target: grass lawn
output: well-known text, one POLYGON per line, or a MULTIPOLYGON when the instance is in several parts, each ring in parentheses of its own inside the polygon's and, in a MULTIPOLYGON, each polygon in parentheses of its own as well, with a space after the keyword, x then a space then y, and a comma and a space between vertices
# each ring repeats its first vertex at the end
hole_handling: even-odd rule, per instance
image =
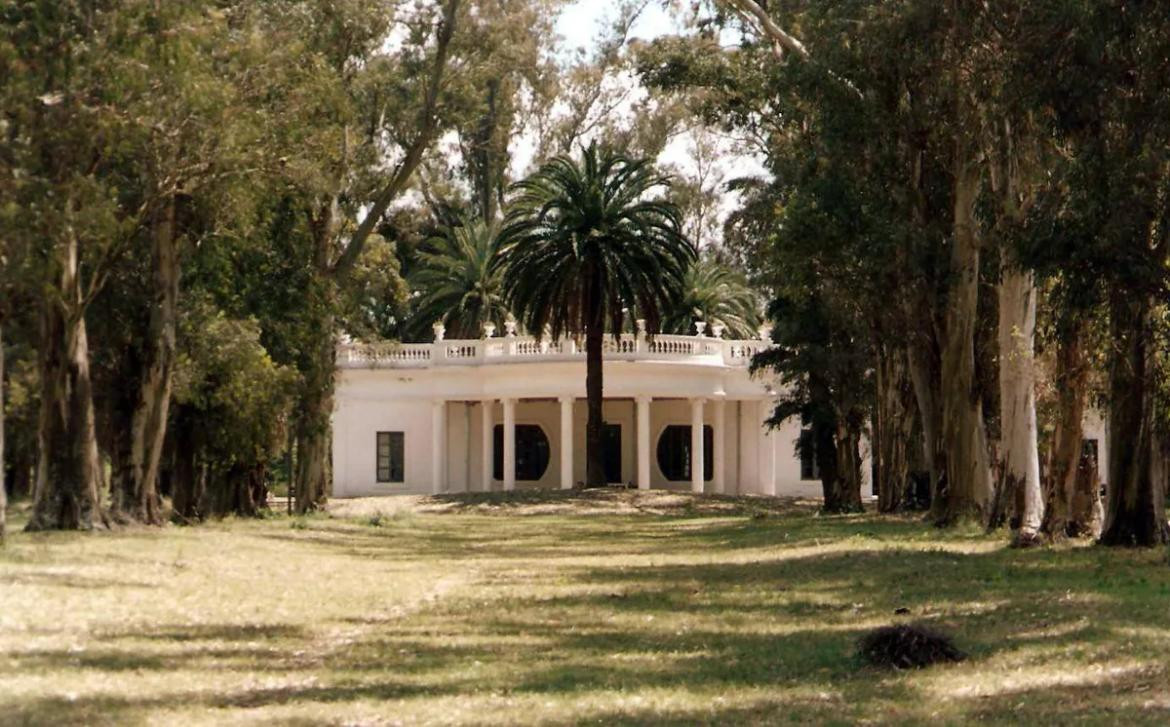
POLYGON ((912 518, 818 517, 810 506, 760 499, 607 492, 597 494, 489 495, 338 502, 328 515, 80 534, 15 535, 0 556, 0 723, 61 724, 363 724, 776 723, 1170 723, 1170 571, 1164 551, 1122 551, 1083 546, 1015 551, 974 531, 937 533, 912 518), (888 672, 860 666, 854 644, 865 629, 908 619, 929 623, 954 635, 969 661, 916 672, 888 672))

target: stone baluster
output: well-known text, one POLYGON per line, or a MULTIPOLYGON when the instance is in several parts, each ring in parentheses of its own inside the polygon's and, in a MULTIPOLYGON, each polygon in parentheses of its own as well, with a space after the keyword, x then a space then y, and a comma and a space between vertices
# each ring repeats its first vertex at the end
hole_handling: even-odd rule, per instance
POLYGON ((432 361, 440 362, 446 359, 446 344, 444 343, 445 333, 445 326, 441 320, 434 322, 432 327, 434 335, 434 341, 432 345, 431 357, 432 361))
POLYGON ((507 356, 514 356, 516 353, 516 331, 517 323, 515 319, 510 316, 505 321, 506 336, 505 350, 507 356))
POLYGON ((481 362, 486 360, 489 354, 488 352, 491 340, 494 335, 496 328, 495 324, 491 322, 484 323, 484 335, 483 339, 480 343, 479 357, 481 362))

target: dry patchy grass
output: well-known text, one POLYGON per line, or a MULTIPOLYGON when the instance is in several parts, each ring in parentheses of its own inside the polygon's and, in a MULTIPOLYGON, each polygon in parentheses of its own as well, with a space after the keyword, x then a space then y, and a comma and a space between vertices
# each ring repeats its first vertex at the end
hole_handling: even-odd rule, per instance
POLYGON ((532 493, 338 502, 327 515, 90 534, 16 535, 0 557, 0 722, 40 724, 264 724, 889 723, 1165 723, 1170 720, 1170 572, 1163 553, 1080 547, 1016 550, 973 531, 938 533, 910 518, 820 517, 806 504, 758 499, 608 491, 597 493, 532 493), (923 622, 953 635, 969 660, 918 672, 886 672, 862 666, 853 650, 864 630, 904 620, 923 622))

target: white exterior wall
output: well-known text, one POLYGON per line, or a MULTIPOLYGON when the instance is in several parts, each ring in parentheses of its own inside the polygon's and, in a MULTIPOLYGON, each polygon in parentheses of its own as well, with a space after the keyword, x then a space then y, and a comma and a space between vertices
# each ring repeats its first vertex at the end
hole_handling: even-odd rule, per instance
MULTIPOLYGON (((381 365, 377 361, 344 366, 338 371, 333 434, 334 497, 348 497, 386 494, 479 491, 483 489, 482 413, 485 400, 491 403, 493 425, 503 424, 502 398, 515 399, 515 423, 539 425, 549 440, 550 464, 538 482, 516 481, 516 489, 553 489, 561 487, 560 397, 573 397, 573 483, 585 481, 585 438, 584 361, 561 360, 501 361, 488 364, 469 358, 474 364, 381 365), (392 484, 376 482, 376 432, 403 431, 405 483, 392 484), (435 400, 445 401, 445 480, 434 488, 432 419, 435 400)), ((650 487, 689 491, 691 482, 668 482, 657 462, 658 439, 668 425, 691 425, 693 399, 703 398, 703 423, 714 427, 718 401, 723 401, 723 491, 728 494, 820 495, 820 482, 802 482, 795 447, 801 425, 794 420, 768 435, 762 425, 773 407, 767 382, 751 378, 744 365, 729 366, 722 356, 699 355, 668 360, 605 360, 605 421, 622 426, 621 482, 637 482, 637 396, 650 397, 649 452, 650 487), (771 471, 772 483, 760 480, 771 471)), ((715 492, 717 477, 705 483, 705 492, 715 492)), ((491 490, 503 490, 503 482, 492 480, 491 490)))
MULTIPOLYGON (((333 443, 334 496, 338 498, 398 494, 428 494, 432 492, 432 409, 429 401, 377 399, 338 395, 339 404, 334 416, 333 443), (376 483, 376 432, 403 431, 405 483, 376 483)), ((775 460, 775 495, 815 497, 820 495, 820 481, 800 481, 800 463, 794 448, 801 427, 793 420, 767 437, 756 423, 764 419, 769 404, 752 400, 734 400, 725 402, 723 475, 726 494, 770 494, 758 477, 766 468, 767 445, 759 447, 771 439, 775 460)), ((447 401, 446 478, 439 491, 446 493, 482 491, 482 401, 447 401)), ((519 400, 516 405, 516 423, 540 426, 549 441, 550 463, 539 481, 516 481, 516 490, 560 488, 560 403, 555 400, 519 400)), ((659 467, 657 455, 658 442, 667 425, 691 425, 691 405, 688 399, 655 399, 650 406, 650 471, 652 488, 680 491, 690 490, 690 480, 669 482, 659 467)), ((604 405, 605 421, 622 427, 621 482, 634 484, 637 475, 636 410, 634 399, 607 400, 604 405)), ((584 399, 577 399, 573 406, 573 482, 585 481, 585 433, 587 412, 584 399)), ((709 399, 704 406, 704 425, 715 427, 716 408, 709 399)), ((493 425, 502 425, 502 405, 491 401, 493 425)), ((502 490, 502 481, 492 479, 491 490, 502 490)), ((714 478, 706 482, 707 492, 714 492, 714 478)))
POLYGON ((426 401, 399 401, 395 402, 348 399, 335 410, 333 421, 333 457, 334 497, 344 497, 431 492, 431 454, 432 450, 431 405, 426 401), (380 431, 404 431, 405 483, 376 483, 376 433, 380 431))
POLYGON ((1106 422, 1100 411, 1089 407, 1085 412, 1082 435, 1083 439, 1095 439, 1098 443, 1098 457, 1097 466, 1100 482, 1107 483, 1108 477, 1108 460, 1109 444, 1107 438, 1107 429, 1106 422))

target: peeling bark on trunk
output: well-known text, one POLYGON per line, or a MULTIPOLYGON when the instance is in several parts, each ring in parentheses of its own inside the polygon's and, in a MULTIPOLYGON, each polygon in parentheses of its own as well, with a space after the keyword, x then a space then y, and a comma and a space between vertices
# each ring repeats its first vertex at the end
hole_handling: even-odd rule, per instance
POLYGON ((171 395, 176 346, 180 266, 178 243, 175 224, 176 201, 172 195, 162 207, 155 222, 152 237, 152 267, 154 288, 149 321, 147 359, 132 419, 130 450, 130 477, 123 482, 129 487, 115 502, 122 514, 138 521, 154 525, 161 524, 161 505, 158 490, 158 473, 165 439, 171 395))
POLYGON ((862 472, 860 452, 860 433, 859 428, 847 425, 839 425, 836 432, 836 476, 833 481, 832 503, 827 497, 824 509, 828 512, 843 513, 854 513, 863 511, 861 496, 862 472))
POLYGON ((1100 540, 1103 545, 1126 546, 1152 546, 1167 543, 1167 525, 1164 508, 1162 452, 1155 434, 1155 394, 1150 383, 1154 380, 1153 304, 1148 294, 1135 294, 1131 291, 1115 289, 1110 302, 1113 350, 1109 374, 1109 386, 1111 407, 1109 421, 1108 501, 1104 528, 1100 540))
POLYGON ((1004 522, 1006 504, 1010 502, 1018 519, 1014 541, 1021 545, 1033 543, 1039 538, 1043 504, 1040 482, 1038 439, 1035 399, 1035 371, 1034 348, 1037 296, 1032 273, 1018 268, 1009 261, 1005 250, 999 291, 999 370, 1002 473, 996 499, 997 505, 989 520, 989 526, 997 527, 1004 522))
POLYGON ((318 325, 322 338, 319 344, 311 370, 307 372, 298 407, 295 435, 299 455, 295 475, 297 513, 302 514, 319 509, 328 498, 331 483, 330 456, 332 441, 331 418, 334 406, 335 368, 334 324, 332 315, 324 315, 318 325))
POLYGON ((330 418, 333 407, 333 388, 330 384, 328 389, 310 391, 301 401, 300 421, 296 437, 299 456, 296 471, 296 485, 297 513, 302 514, 319 509, 327 499, 328 493, 330 441, 331 437, 330 418))
POLYGON ((2 330, 2 323, 0 323, 0 546, 6 542, 6 515, 7 503, 5 453, 4 427, 5 423, 4 392, 4 352, 2 330))
POLYGON ((939 490, 945 485, 946 457, 942 449, 941 424, 942 420, 941 399, 941 362, 933 336, 927 338, 925 333, 912 336, 908 350, 908 368, 918 410, 922 436, 921 447, 922 460, 929 477, 929 493, 931 505, 939 499, 939 490))
POLYGON ((1094 523, 1095 513, 1101 509, 1096 489, 1095 462, 1093 476, 1088 480, 1082 473, 1083 427, 1089 372, 1084 353, 1086 322, 1079 319, 1061 334, 1056 355, 1057 414, 1045 486, 1046 506, 1041 531, 1050 538, 1058 540, 1067 537, 1097 536, 1094 527, 1099 530, 1100 522, 1094 523), (1093 491, 1083 491, 1087 487, 1093 491))
POLYGON ((99 463, 86 326, 81 310, 82 295, 78 269, 77 242, 72 238, 66 242, 60 261, 61 271, 60 289, 63 300, 45 300, 41 312, 39 360, 41 394, 38 446, 39 457, 32 513, 26 529, 32 531, 56 529, 92 529, 102 518, 98 491, 99 463))
POLYGON ((978 168, 966 154, 958 153, 956 159, 954 189, 954 236, 950 269, 951 275, 946 314, 945 338, 942 354, 942 438, 947 459, 946 483, 931 506, 933 519, 937 525, 949 525, 965 519, 983 520, 991 493, 991 477, 982 410, 982 403, 975 368, 974 342, 976 327, 981 243, 974 216, 974 206, 980 179, 978 168))
POLYGON ((913 430, 913 395, 906 364, 905 352, 898 347, 883 347, 879 352, 876 370, 877 386, 877 399, 874 418, 874 448, 876 486, 879 512, 895 512, 905 507, 910 499, 908 490, 910 486, 908 450, 913 430))

